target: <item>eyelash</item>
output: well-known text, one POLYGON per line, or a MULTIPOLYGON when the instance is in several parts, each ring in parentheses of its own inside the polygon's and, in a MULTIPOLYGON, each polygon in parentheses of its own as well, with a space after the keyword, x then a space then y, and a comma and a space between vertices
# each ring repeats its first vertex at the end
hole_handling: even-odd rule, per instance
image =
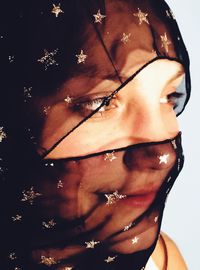
POLYGON ((161 102, 159 103, 165 104, 169 104, 174 107, 172 108, 175 109, 176 109, 178 105, 178 100, 184 96, 184 93, 174 92, 171 93, 166 96, 162 98, 164 99, 165 97, 167 98, 165 102, 161 102))
MULTIPOLYGON (((93 112, 100 106, 107 96, 102 96, 104 97, 93 98, 95 99, 89 99, 85 101, 75 103, 72 108, 73 111, 84 115, 85 116, 86 116, 93 112), (87 106, 89 107, 91 108, 87 108, 87 106), (85 111, 89 110, 88 111, 88 112, 85 111), (94 106, 93 108, 91 107, 94 106)), ((113 101, 117 98, 114 96, 108 101, 107 100, 107 104, 101 107, 92 117, 99 117, 99 114, 102 118, 106 112, 112 109, 117 107, 117 105, 113 105, 113 101), (108 107, 111 106, 111 108, 108 107), (108 108, 110 109, 107 109, 108 108)))
MULTIPOLYGON (((72 106, 72 110, 75 112, 77 112, 86 116, 93 112, 94 111, 101 105, 103 101, 107 96, 103 96, 105 97, 100 97, 80 102, 75 102, 72 106), (85 111, 89 110, 89 112, 88 113, 85 111), (87 106, 91 108, 88 109, 87 106)), ((166 104, 170 104, 175 110, 178 105, 177 102, 184 94, 183 93, 173 92, 160 99, 160 100, 163 99, 163 101, 159 103, 166 104)), ((116 97, 117 96, 113 96, 108 102, 108 103, 100 108, 92 117, 97 118, 98 118, 100 114, 100 117, 104 117, 105 114, 112 109, 116 108, 117 106, 117 104, 113 105, 112 102, 115 101, 116 97), (111 106, 111 108, 108 107, 111 106)))

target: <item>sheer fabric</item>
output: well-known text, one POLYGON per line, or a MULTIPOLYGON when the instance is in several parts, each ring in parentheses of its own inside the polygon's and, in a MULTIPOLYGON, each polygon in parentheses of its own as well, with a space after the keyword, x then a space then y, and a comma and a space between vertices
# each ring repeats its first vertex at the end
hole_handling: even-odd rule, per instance
MULTIPOLYGON (((5 76, 2 80, 1 108, 2 112, 1 143, 1 201, 3 217, 2 226, 2 247, 1 256, 4 269, 27 270, 53 269, 60 270, 79 269, 119 269, 123 268, 138 270, 144 269, 158 239, 166 198, 183 165, 184 158, 181 143, 181 131, 172 137, 156 141, 138 139, 137 143, 129 143, 114 136, 114 129, 120 125, 127 130, 132 117, 131 113, 121 124, 114 112, 116 96, 123 97, 124 93, 134 94, 136 90, 135 82, 140 74, 159 61, 170 61, 179 63, 185 74, 182 81, 177 87, 170 115, 178 116, 184 109, 190 95, 189 58, 173 14, 164 1, 151 0, 139 1, 134 0, 84 1, 75 0, 58 3, 29 1, 16 4, 12 0, 5 3, 4 10, 10 10, 2 19, 3 31, 1 42, 7 57, 3 64, 5 76), (108 109, 112 114, 106 128, 102 119, 108 109), (74 155, 69 149, 70 145, 80 141, 83 149, 77 147, 74 155), (90 144, 90 138, 96 138, 96 144, 90 144), (127 58, 131 60, 131 64, 127 65, 127 58), (97 147, 97 142, 101 142, 101 147, 97 147), (91 93, 96 97, 91 100, 91 93)), ((133 101, 133 111, 138 112, 133 101)), ((170 122, 165 119, 166 125, 170 122)))

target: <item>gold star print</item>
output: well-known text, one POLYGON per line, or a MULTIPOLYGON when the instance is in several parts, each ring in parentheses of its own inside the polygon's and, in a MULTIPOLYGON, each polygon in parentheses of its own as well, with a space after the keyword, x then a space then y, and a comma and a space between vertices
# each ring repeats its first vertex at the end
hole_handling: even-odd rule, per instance
POLYGON ((60 2, 57 7, 54 3, 53 6, 53 8, 51 12, 51 13, 55 14, 56 17, 58 17, 60 13, 64 13, 65 12, 61 9, 60 4, 60 2))
POLYGON ((136 236, 131 240, 133 245, 138 243, 139 238, 136 236))
POLYGON ((134 16, 138 17, 139 21, 139 25, 141 25, 143 22, 147 22, 145 23, 149 24, 149 22, 147 18, 148 14, 149 13, 143 13, 138 7, 138 13, 133 13, 134 16))
POLYGON ((123 33, 123 36, 121 40, 124 44, 127 44, 130 40, 131 33, 127 34, 123 33))
POLYGON ((21 221, 22 220, 22 216, 18 214, 17 215, 12 217, 12 219, 14 222, 17 221, 21 221))
POLYGON ((167 183, 169 183, 171 181, 172 177, 171 176, 167 179, 167 183))
POLYGON ((55 265, 59 262, 54 259, 56 258, 51 257, 41 256, 41 260, 40 264, 42 264, 48 266, 49 266, 55 265))
POLYGON ((16 57, 13 56, 9 56, 9 61, 10 63, 14 62, 14 58, 16 57))
POLYGON ((171 141, 172 145, 173 145, 174 149, 177 149, 176 140, 172 140, 174 141, 171 141))
POLYGON ((3 129, 3 127, 0 127, 0 142, 4 141, 2 140, 8 137, 7 136, 3 129))
POLYGON ((56 224, 57 223, 53 220, 55 219, 53 219, 47 222, 42 222, 43 227, 47 229, 49 229, 53 228, 56 224))
POLYGON ((96 241, 92 240, 93 241, 85 242, 86 246, 86 248, 94 249, 95 248, 95 244, 96 246, 99 242, 100 244, 100 241, 96 241))
POLYGON ((77 59, 78 57, 77 64, 84 63, 85 63, 85 61, 87 57, 86 53, 85 55, 82 49, 79 55, 76 55, 77 59))
POLYGON ((10 260, 16 260, 17 258, 16 254, 13 252, 11 253, 10 253, 8 257, 9 257, 10 260))
POLYGON ((117 159, 117 158, 114 153, 114 151, 110 153, 106 153, 104 159, 105 161, 108 160, 111 162, 116 159, 117 159))
POLYGON ((69 96, 67 96, 64 100, 65 102, 69 104, 70 103, 72 102, 72 98, 69 96))
POLYGON ((48 115, 49 112, 51 108, 50 106, 45 106, 43 109, 44 114, 47 115, 48 115))
POLYGON ((160 36, 162 44, 162 48, 164 48, 167 54, 169 51, 169 46, 171 43, 168 39, 166 32, 162 37, 162 35, 160 36))
POLYGON ((23 196, 24 197, 20 200, 22 201, 26 201, 30 203, 32 206, 34 202, 34 200, 38 197, 43 195, 39 193, 34 191, 34 187, 31 187, 30 190, 26 191, 25 190, 22 192, 23 196))
POLYGON ((167 10, 166 11, 167 18, 168 16, 171 20, 171 18, 175 20, 176 20, 175 16, 172 11, 171 9, 167 10))
POLYGON ((24 102, 28 102, 26 101, 32 97, 31 90, 32 92, 32 87, 27 87, 29 88, 25 87, 24 88, 24 98, 25 96, 24 102))
POLYGON ((107 256, 109 257, 104 260, 106 263, 110 263, 114 261, 115 260, 117 256, 112 256, 114 257, 107 256))
POLYGON ((178 165, 177 169, 179 172, 180 168, 180 165, 181 161, 179 157, 178 159, 178 165))
POLYGON ((57 184, 57 187, 58 189, 63 188, 63 184, 61 180, 59 180, 57 184))
POLYGON ((44 56, 43 56, 39 59, 37 61, 43 64, 44 64, 45 70, 47 70, 49 66, 56 65, 54 66, 58 66, 58 64, 54 58, 55 54, 56 55, 58 51, 58 49, 57 49, 53 51, 49 52, 45 49, 44 52, 44 56))
POLYGON ((106 205, 110 205, 114 204, 121 199, 123 199, 127 196, 126 195, 122 195, 117 192, 119 191, 115 191, 114 193, 109 194, 105 194, 106 199, 107 197, 107 201, 106 205))
POLYGON ((130 224, 124 227, 124 231, 127 231, 131 228, 132 224, 131 222, 130 224))
POLYGON ((50 163, 45 163, 45 166, 47 167, 51 166, 49 167, 54 167, 54 163, 52 162, 50 163))
POLYGON ((158 216, 154 217, 154 222, 157 223, 158 221, 158 216))
POLYGON ((102 21, 106 16, 107 15, 102 15, 100 11, 100 8, 97 13, 98 14, 95 14, 93 15, 95 19, 95 23, 102 23, 102 21))
POLYGON ((163 155, 158 157, 160 161, 159 160, 159 164, 163 164, 161 163, 167 164, 168 160, 167 159, 169 158, 169 154, 165 154, 163 155))

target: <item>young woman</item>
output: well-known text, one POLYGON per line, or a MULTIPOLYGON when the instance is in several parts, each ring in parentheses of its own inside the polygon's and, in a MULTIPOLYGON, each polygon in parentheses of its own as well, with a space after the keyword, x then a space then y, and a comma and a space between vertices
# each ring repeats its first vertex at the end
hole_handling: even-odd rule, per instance
POLYGON ((2 168, 2 205, 7 203, 3 210, 2 261, 5 269, 57 269, 127 269, 139 270, 146 269, 187 269, 183 259, 172 240, 160 232, 161 221, 167 196, 183 165, 184 158, 181 143, 181 134, 178 124, 177 117, 183 110, 189 98, 190 92, 189 59, 180 33, 172 12, 164 1, 147 0, 141 1, 134 0, 82 1, 57 2, 43 1, 39 3, 33 1, 14 6, 7 2, 5 10, 11 11, 4 19, 6 36, 2 38, 8 55, 5 71, 2 108, 3 118, 1 130, 2 168))

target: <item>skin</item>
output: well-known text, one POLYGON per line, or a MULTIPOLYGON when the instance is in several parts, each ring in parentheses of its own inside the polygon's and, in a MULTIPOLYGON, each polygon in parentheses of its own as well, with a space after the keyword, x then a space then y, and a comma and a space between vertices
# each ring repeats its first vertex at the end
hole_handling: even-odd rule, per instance
MULTIPOLYGON (((171 238, 166 234, 162 232, 163 233, 161 233, 163 237, 167 248, 168 256, 168 270, 178 269, 181 270, 188 270, 188 269, 184 260, 177 246, 171 238)), ((160 238, 157 243, 156 247, 152 255, 152 258, 153 260, 156 264, 158 268, 159 269, 163 269, 164 266, 165 256, 162 241, 161 243, 160 238)))
MULTIPOLYGON (((111 149, 141 142, 160 141, 175 137, 179 131, 179 127, 173 107, 174 105, 169 98, 170 94, 176 91, 183 78, 184 74, 182 66, 178 62, 166 60, 158 60, 148 66, 138 74, 136 78, 121 91, 106 109, 88 121, 75 131, 54 150, 46 157, 54 159, 66 157, 66 151, 70 156, 83 155, 104 150, 105 149, 111 149), (126 120, 126 126, 123 125, 126 120), (110 142, 106 144, 103 142, 110 142)), ((63 201, 56 204, 53 201, 49 203, 44 201, 41 209, 46 213, 50 215, 58 215, 69 220, 88 213, 96 203, 96 208, 92 215, 88 217, 85 223, 85 231, 89 230, 93 228, 105 218, 110 213, 112 213, 112 218, 93 238, 102 241, 117 230, 119 230, 143 213, 148 206, 135 208, 133 213, 131 206, 118 204, 108 207, 99 203, 98 198, 95 194, 98 189, 108 188, 109 185, 116 190, 122 190, 121 194, 125 194, 130 190, 135 190, 143 188, 148 185, 150 190, 154 188, 156 182, 148 183, 147 179, 152 178, 148 173, 148 177, 140 172, 140 181, 144 184, 140 187, 137 181, 128 183, 127 179, 128 175, 124 179, 124 186, 121 178, 119 184, 115 178, 115 183, 110 182, 105 177, 105 181, 91 181, 85 170, 85 177, 72 183, 66 180, 64 189, 57 191, 53 188, 49 182, 44 179, 41 182, 41 187, 37 189, 47 196, 59 195, 54 193, 58 191, 60 197, 62 194, 63 201), (71 197, 74 194, 78 194, 78 207, 76 198, 71 197), (54 194, 50 194, 52 190, 54 194)), ((110 250, 124 254, 130 253, 147 248, 152 244, 156 236, 158 226, 152 222, 157 213, 154 211, 149 219, 145 219, 143 225, 138 228, 134 228, 113 239, 110 244, 110 250), (139 235, 140 240, 137 245, 133 245, 130 240, 136 235, 139 235)), ((61 259, 76 253, 82 252, 84 248, 80 246, 71 246, 70 248, 66 248, 59 250, 52 248, 45 250, 37 250, 33 252, 33 256, 36 260, 40 260, 41 256, 46 254, 56 258, 61 259)), ((129 69, 131 60, 128 57, 124 70, 127 77, 134 72, 129 69)), ((49 144, 50 136, 46 136, 45 132, 49 133, 44 126, 43 135, 43 144, 49 144)), ((162 179, 164 179, 170 168, 164 168, 160 173, 162 179)), ((53 121, 53 113, 47 119, 47 123, 53 121)), ((76 171, 76 163, 68 170, 76 171)), ((53 112, 61 108, 54 106, 53 112)), ((170 250, 175 250, 172 244, 170 250)), ((173 164, 173 154, 172 156, 171 167, 173 164)), ((132 177, 137 178, 132 172, 132 177)), ((156 253, 159 252, 159 246, 156 253)), ((159 186, 163 183, 159 182, 159 186)))
MULTIPOLYGON (((86 62, 80 65, 70 66, 72 73, 59 89, 55 95, 35 100, 37 111, 43 112, 44 106, 50 108, 46 115, 42 114, 43 122, 39 138, 39 144, 41 148, 48 149, 102 103, 96 100, 107 96, 146 63, 157 56, 152 46, 152 35, 147 24, 140 26, 137 19, 128 11, 129 7, 119 2, 120 8, 112 15, 112 23, 107 23, 101 33, 115 65, 119 73, 120 81, 118 79, 109 59, 97 37, 95 32, 91 25, 84 25, 83 49, 88 55, 86 62), (125 45, 118 41, 125 29, 132 34, 134 42, 130 42, 125 45), (97 72, 89 73, 94 65, 97 72), (68 103, 64 100, 68 97, 73 101, 68 103), (123 23, 118 24, 123 15, 123 23)), ((156 142, 175 137, 180 132, 171 96, 180 84, 184 75, 184 70, 180 63, 163 59, 154 62, 143 69, 137 76, 118 92, 108 105, 104 107, 85 122, 59 143, 45 158, 56 159, 86 155, 107 150, 145 142, 156 142)), ((168 147, 162 151, 168 151, 170 155, 168 164, 161 166, 153 160, 148 162, 141 166, 136 158, 130 156, 125 152, 121 152, 112 167, 111 162, 108 170, 108 164, 100 157, 95 160, 66 164, 65 170, 53 181, 40 176, 38 189, 47 199, 42 201, 41 212, 48 216, 58 216, 67 220, 71 220, 88 215, 84 224, 83 233, 94 229, 105 221, 104 226, 94 232, 93 238, 103 242, 141 215, 151 204, 135 207, 120 201, 108 207, 99 195, 111 193, 117 190, 122 194, 129 195, 135 191, 140 191, 146 189, 150 191, 158 190, 175 162, 175 153, 168 147), (55 181, 61 177, 65 187, 60 190, 55 190, 55 181), (138 170, 134 170, 134 161, 136 163, 138 170), (55 201, 54 198, 58 198, 62 200, 55 201)), ((157 234, 158 226, 153 220, 158 214, 155 210, 137 226, 108 240, 108 247, 109 251, 126 254, 145 249, 151 246, 157 234), (135 246, 131 241, 136 235, 140 240, 135 246)), ((65 247, 61 250, 51 247, 46 250, 36 250, 33 255, 38 261, 43 253, 59 259, 66 258, 72 254, 76 254, 85 250, 82 244, 75 246, 65 247)), ((160 21, 158 29, 155 21, 156 32, 160 35, 166 32, 170 39, 170 35, 164 25, 160 21)), ((169 57, 175 57, 173 43, 171 41, 169 57)), ((116 5, 116 1, 108 1, 107 11, 112 10, 112 4, 116 5)), ((154 155, 156 160, 160 149, 154 149, 154 155)), ((157 41, 160 51, 165 53, 158 39, 157 41)), ((148 154, 142 153, 146 159, 148 154)))
MULTIPOLYGON (((175 113, 173 109, 173 105, 169 100, 164 103, 162 102, 163 98, 167 99, 171 93, 175 92, 177 88, 180 84, 183 78, 184 72, 182 66, 178 62, 166 60, 158 60, 148 66, 137 75, 137 77, 121 90, 112 101, 110 105, 101 112, 99 112, 73 132, 54 149, 46 158, 62 158, 70 156, 84 155, 96 152, 142 142, 155 141, 159 141, 174 137, 178 132, 179 128, 175 113), (65 152, 67 148, 70 155, 65 152), (123 125, 126 120, 126 126, 123 125), (102 126, 104 131, 102 133, 102 126)), ((44 126, 41 137, 41 145, 46 148, 50 147, 56 140, 54 133, 48 128, 55 120, 55 116, 64 111, 65 104, 58 103, 53 106, 44 126)), ((114 82, 103 81, 86 95, 95 100, 98 92, 98 96, 106 96, 105 90, 108 86, 112 89, 116 89, 119 85, 114 82)), ((122 72, 128 77, 133 73, 133 67, 131 70, 131 57, 127 56, 127 60, 122 72)), ((91 108, 95 109, 101 104, 99 103, 93 107, 85 105, 85 116, 92 112, 91 108)), ((83 85, 88 83, 87 78, 83 77, 78 79, 83 85)), ((66 132, 62 131, 59 138, 65 133, 66 132)), ((60 130, 64 130, 61 125, 60 130)), ((66 113, 66 118, 69 116, 66 113)), ((134 70, 138 68, 134 67, 134 70)))

